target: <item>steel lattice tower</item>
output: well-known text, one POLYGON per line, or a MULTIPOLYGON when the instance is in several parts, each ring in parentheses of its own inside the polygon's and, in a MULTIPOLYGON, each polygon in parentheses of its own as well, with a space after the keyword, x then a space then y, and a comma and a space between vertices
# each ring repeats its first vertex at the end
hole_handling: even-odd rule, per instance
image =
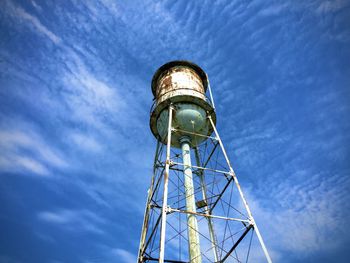
POLYGON ((210 262, 255 262, 265 258, 267 262, 272 262, 230 162, 216 127, 216 116, 214 103, 207 75, 199 66, 187 61, 172 61, 159 68, 152 79, 152 90, 155 100, 151 110, 150 128, 157 139, 157 146, 154 160, 153 173, 147 199, 138 255, 138 263, 145 262, 172 262, 176 263, 187 262, 193 263, 210 262), (205 95, 208 90, 209 98, 205 95), (191 155, 194 160, 192 165, 191 155))

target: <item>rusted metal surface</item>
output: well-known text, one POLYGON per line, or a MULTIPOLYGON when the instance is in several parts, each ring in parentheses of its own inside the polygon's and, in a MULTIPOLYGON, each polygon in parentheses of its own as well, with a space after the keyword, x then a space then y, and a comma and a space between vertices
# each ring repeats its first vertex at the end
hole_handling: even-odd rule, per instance
POLYGON ((155 74, 152 80, 152 90, 154 97, 154 103, 151 109, 150 127, 155 137, 166 145, 168 107, 171 103, 175 109, 173 120, 173 128, 177 130, 173 135, 171 143, 175 148, 180 148, 179 140, 183 135, 187 135, 191 140, 193 147, 205 140, 204 136, 208 136, 213 132, 206 116, 211 115, 215 123, 216 117, 215 112, 210 100, 206 96, 206 92, 208 88, 208 78, 206 74, 200 67, 193 63, 186 61, 172 61, 160 67, 155 74), (195 132, 199 135, 194 135, 195 132))
POLYGON ((197 65, 189 61, 179 60, 177 61, 172 61, 165 64, 160 67, 156 72, 153 77, 152 82, 152 90, 154 97, 156 97, 156 93, 158 82, 160 78, 167 70, 178 67, 184 67, 192 69, 198 75, 203 85, 204 91, 205 93, 208 87, 208 78, 205 72, 197 65))
POLYGON ((157 105, 171 97, 183 95, 193 96, 205 100, 205 92, 202 80, 195 70, 188 67, 182 66, 178 66, 169 69, 164 72, 159 78, 156 87, 156 103, 157 105))

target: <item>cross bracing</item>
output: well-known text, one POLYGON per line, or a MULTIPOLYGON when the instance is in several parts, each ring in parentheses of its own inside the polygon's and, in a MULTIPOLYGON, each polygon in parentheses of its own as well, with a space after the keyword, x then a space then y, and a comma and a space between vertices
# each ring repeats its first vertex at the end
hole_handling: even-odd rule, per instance
MULTIPOLYGON (((189 262, 188 233, 190 226, 187 221, 187 216, 195 216, 198 222, 198 229, 190 229, 198 233, 200 241, 200 255, 202 262, 256 262, 256 259, 266 258, 267 262, 271 262, 256 224, 251 214, 250 210, 228 158, 214 123, 210 120, 215 132, 213 136, 208 136, 204 142, 191 149, 192 161, 192 166, 184 166, 182 158, 181 149, 171 147, 169 137, 178 132, 185 133, 168 125, 168 144, 158 142, 154 162, 153 173, 147 199, 145 215, 139 251, 138 262, 189 262), (186 210, 186 194, 184 178, 184 169, 192 169, 193 177, 193 195, 196 202, 196 212, 186 210)), ((169 124, 171 124, 171 116, 169 116, 169 124)))

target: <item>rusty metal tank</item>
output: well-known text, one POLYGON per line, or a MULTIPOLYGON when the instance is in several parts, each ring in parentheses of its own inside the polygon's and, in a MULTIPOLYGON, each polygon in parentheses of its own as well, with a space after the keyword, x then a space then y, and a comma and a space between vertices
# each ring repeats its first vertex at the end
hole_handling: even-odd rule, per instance
POLYGON ((156 138, 166 145, 169 105, 172 104, 175 110, 173 118, 172 127, 174 130, 171 142, 172 146, 180 148, 180 139, 186 136, 191 142, 191 146, 195 147, 205 140, 213 131, 207 116, 210 115, 215 123, 216 117, 215 111, 206 96, 206 92, 208 87, 208 79, 206 73, 197 65, 188 61, 172 61, 160 67, 156 72, 152 80, 152 90, 154 97, 154 103, 151 110, 150 128, 156 138))

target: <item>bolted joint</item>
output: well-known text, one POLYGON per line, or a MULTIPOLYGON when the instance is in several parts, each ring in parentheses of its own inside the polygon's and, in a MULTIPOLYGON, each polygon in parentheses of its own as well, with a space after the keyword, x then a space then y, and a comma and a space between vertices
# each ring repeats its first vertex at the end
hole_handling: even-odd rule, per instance
POLYGON ((255 226, 255 222, 253 217, 251 217, 247 220, 249 220, 249 224, 252 225, 253 229, 255 226))
POLYGON ((165 209, 165 211, 167 214, 172 212, 172 208, 169 206, 168 205, 165 209))

